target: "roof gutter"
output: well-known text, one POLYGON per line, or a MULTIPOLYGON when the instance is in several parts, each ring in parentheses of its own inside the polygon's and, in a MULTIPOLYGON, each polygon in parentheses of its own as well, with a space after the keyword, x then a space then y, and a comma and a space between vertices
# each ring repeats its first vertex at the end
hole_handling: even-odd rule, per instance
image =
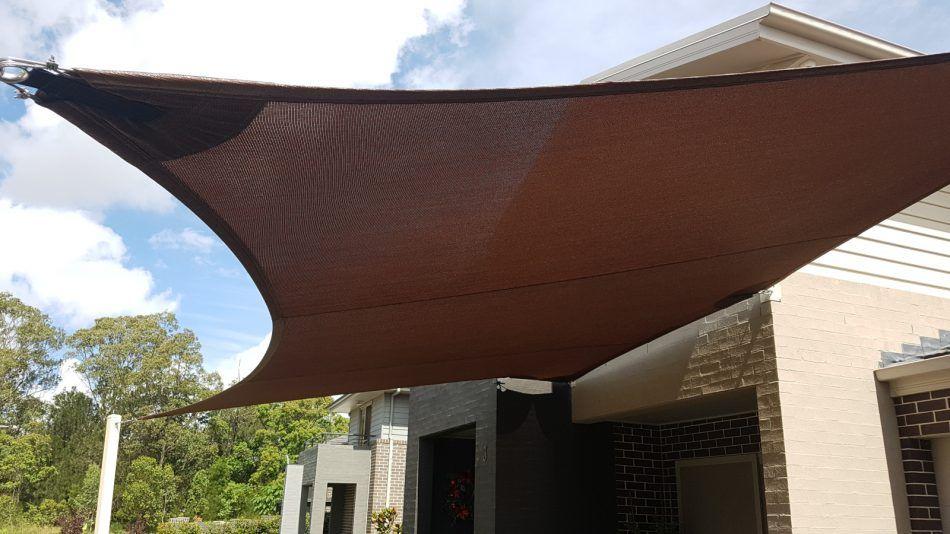
POLYGON ((760 19, 760 24, 810 38, 871 59, 881 59, 919 56, 921 52, 872 36, 868 34, 773 3, 769 5, 768 15, 760 19))

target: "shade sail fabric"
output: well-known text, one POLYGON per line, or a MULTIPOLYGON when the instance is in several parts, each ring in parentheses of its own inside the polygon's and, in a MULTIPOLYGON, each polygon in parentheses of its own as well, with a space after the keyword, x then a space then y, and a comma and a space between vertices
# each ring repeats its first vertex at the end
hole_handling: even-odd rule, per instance
POLYGON ((546 88, 460 91, 408 91, 321 89, 159 75, 78 70, 59 75, 34 69, 27 84, 38 88, 37 101, 65 117, 168 189, 211 227, 242 261, 264 296, 274 321, 272 343, 257 370, 223 393, 173 413, 206 410, 348 392, 503 376, 567 380, 665 333, 770 286, 818 256, 950 182, 950 54, 838 66, 713 77, 546 88))

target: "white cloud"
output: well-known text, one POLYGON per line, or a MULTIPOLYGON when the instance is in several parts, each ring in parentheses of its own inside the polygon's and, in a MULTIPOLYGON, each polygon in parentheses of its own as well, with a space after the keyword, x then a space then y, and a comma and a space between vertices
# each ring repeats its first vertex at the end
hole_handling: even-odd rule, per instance
POLYGON ((78 360, 74 358, 68 358, 61 361, 59 371, 60 379, 56 386, 50 389, 39 392, 35 396, 46 402, 51 402, 55 395, 74 389, 87 395, 91 395, 91 391, 87 383, 77 371, 76 367, 78 360))
POLYGON ((255 1, 215 0, 166 0, 160 7, 121 17, 101 7, 86 25, 62 42, 60 58, 63 65, 115 69, 126 69, 316 85, 350 86, 387 84, 397 67, 399 51, 409 38, 427 33, 434 26, 454 21, 459 15, 463 4, 462 0, 410 0, 395 2, 389 0, 331 1, 272 0, 265 5, 255 1))
POLYGON ((202 253, 208 253, 217 245, 217 240, 211 235, 190 228, 186 228, 180 231, 176 231, 169 229, 165 229, 151 236, 148 241, 151 246, 156 249, 163 249, 196 251, 202 253))
MULTIPOLYGON (((398 66, 399 51, 407 40, 441 25, 454 23, 462 10, 463 0, 412 0, 393 2, 388 0, 334 1, 271 0, 264 5, 254 0, 145 0, 117 4, 100 0, 8 0, 0 3, 0 19, 6 22, 0 36, 1 53, 23 53, 43 60, 47 54, 37 52, 46 45, 64 66, 161 72, 327 86, 378 86, 388 84, 398 66)), ((70 125, 33 105, 25 117, 16 123, 0 126, 1 157, 9 172, 0 186, 0 195, 24 204, 95 210, 119 207, 162 212, 176 205, 171 196, 140 173, 70 125)))
POLYGON ((219 362, 215 368, 215 370, 221 377, 223 384, 228 385, 248 375, 259 363, 266 351, 270 343, 271 335, 269 332, 259 343, 219 362))
MULTIPOLYGON (((762 6, 767 2, 760 0, 667 0, 660 2, 613 0, 582 2, 571 0, 539 0, 529 1, 477 0, 469 3, 463 14, 440 28, 439 32, 412 39, 404 51, 402 67, 397 76, 399 83, 411 87, 483 87, 573 84, 592 74, 762 6)), ((912 47, 937 52, 950 48, 950 33, 946 29, 950 6, 949 2, 920 2, 916 0, 788 0, 788 6, 912 47)))
POLYGON ((151 274, 145 269, 128 267, 124 242, 120 236, 83 213, 46 208, 33 208, 15 204, 0 198, 0 272, 0 290, 12 292, 29 304, 44 310, 69 327, 88 326, 95 318, 112 315, 148 313, 175 309, 178 301, 168 292, 158 292, 151 274))
POLYGON ((0 195, 24 204, 100 211, 110 207, 121 207, 162 212, 170 211, 177 203, 170 194, 129 164, 107 150, 78 129, 64 122, 49 111, 31 104, 27 114, 16 123, 0 122, 0 146, 4 147, 1 156, 8 169, 6 177, 0 184, 0 195))
POLYGON ((18 57, 38 57, 45 59, 41 54, 49 52, 48 45, 49 39, 70 31, 83 21, 88 19, 98 7, 96 2, 69 0, 4 0, 0 5, 0 18, 3 22, 3 30, 0 34, 0 54, 18 57))

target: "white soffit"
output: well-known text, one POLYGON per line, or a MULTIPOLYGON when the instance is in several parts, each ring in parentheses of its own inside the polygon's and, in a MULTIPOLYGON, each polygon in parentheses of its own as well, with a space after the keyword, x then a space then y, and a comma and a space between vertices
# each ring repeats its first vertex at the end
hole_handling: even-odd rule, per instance
MULTIPOLYGON (((371 401, 380 396, 393 390, 377 390, 379 391, 360 392, 342 395, 331 403, 328 407, 329 412, 341 414, 347 414, 364 404, 371 401)), ((404 391, 408 391, 407 387, 404 391)))
POLYGON ((817 65, 913 56, 920 52, 773 3, 640 56, 585 79, 583 83, 590 83, 704 75, 761 70, 763 66, 784 61, 797 55, 807 54, 817 65))

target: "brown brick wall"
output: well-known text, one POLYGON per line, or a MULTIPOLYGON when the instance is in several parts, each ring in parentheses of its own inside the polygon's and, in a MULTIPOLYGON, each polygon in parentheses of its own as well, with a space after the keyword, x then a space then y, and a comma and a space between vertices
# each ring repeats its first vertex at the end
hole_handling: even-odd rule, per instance
POLYGON ((897 418, 911 527, 912 534, 943 534, 931 443, 926 437, 950 433, 950 410, 948 404, 950 389, 913 394, 893 398, 897 418))
POLYGON ((618 533, 677 532, 678 515, 675 461, 682 459, 756 453, 761 453, 758 414, 752 413, 659 425, 617 423, 614 427, 614 440, 618 521, 618 533))
MULTIPOLYGON (((388 463, 390 444, 389 439, 378 439, 373 444, 371 450, 371 464, 367 532, 371 534, 375 531, 369 519, 373 513, 386 508, 386 492, 388 463)), ((403 522, 404 487, 406 468, 406 440, 393 440, 393 458, 389 506, 397 509, 397 522, 403 522)))

